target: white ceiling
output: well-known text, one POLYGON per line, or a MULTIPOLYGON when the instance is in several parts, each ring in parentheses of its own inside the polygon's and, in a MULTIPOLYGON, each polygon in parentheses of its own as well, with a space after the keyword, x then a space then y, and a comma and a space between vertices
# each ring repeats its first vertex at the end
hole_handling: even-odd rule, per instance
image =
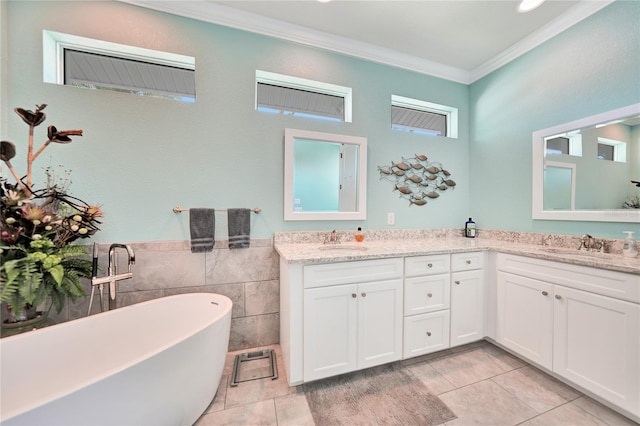
POLYGON ((532 12, 522 14, 517 12, 518 1, 512 0, 384 0, 370 1, 334 0, 328 3, 320 3, 314 0, 268 0, 256 1, 234 0, 162 1, 122 0, 120 1, 235 28, 284 39, 468 84, 480 78, 608 5, 614 0, 548 0, 532 12))

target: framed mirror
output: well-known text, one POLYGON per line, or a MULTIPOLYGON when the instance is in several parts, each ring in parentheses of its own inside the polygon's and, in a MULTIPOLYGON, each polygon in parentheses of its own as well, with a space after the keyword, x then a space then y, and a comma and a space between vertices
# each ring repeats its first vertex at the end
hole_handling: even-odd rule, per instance
POLYGON ((367 139, 363 137, 326 133, 294 129, 285 129, 284 209, 284 220, 366 220, 366 173, 367 139))
POLYGON ((534 132, 532 137, 533 151, 532 171, 533 219, 640 223, 640 189, 634 182, 640 182, 640 103, 534 132))

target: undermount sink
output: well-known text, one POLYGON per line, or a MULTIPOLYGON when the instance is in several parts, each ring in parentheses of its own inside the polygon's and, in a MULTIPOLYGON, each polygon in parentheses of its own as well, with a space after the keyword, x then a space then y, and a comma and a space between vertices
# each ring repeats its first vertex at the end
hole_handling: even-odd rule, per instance
POLYGON ((365 251, 369 248, 365 247, 367 246, 348 244, 328 244, 318 247, 319 250, 350 250, 365 251))
POLYGON ((595 251, 588 252, 590 251, 573 250, 568 248, 549 248, 540 248, 540 251, 544 251, 544 252, 557 254, 578 257, 589 257, 589 258, 605 256, 608 254, 604 253, 595 251))

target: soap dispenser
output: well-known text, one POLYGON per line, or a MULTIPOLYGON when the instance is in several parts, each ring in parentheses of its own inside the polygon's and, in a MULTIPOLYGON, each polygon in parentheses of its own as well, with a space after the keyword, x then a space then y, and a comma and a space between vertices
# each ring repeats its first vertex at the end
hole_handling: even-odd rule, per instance
POLYGON ((633 237, 634 231, 624 231, 627 235, 624 241, 622 250, 625 257, 636 257, 638 254, 638 248, 636 240, 633 237))
POLYGON ((472 218, 468 218, 470 219, 465 223, 465 237, 470 238, 475 238, 476 236, 476 225, 472 218))
POLYGON ((357 231, 355 234, 355 240, 358 242, 362 242, 364 239, 364 234, 362 231, 361 227, 359 227, 358 226, 357 231))

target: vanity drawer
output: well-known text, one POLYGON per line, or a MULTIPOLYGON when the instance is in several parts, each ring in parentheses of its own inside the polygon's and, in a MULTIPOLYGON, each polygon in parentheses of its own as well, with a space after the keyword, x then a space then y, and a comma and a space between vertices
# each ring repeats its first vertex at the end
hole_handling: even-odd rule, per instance
POLYGON ((344 284, 369 282, 385 280, 403 277, 403 258, 389 258, 387 259, 382 259, 313 265, 304 266, 303 274, 304 276, 304 288, 311 288, 344 284))
POLYGON ((451 270, 455 272, 456 271, 462 271, 478 269, 482 269, 484 266, 484 252, 470 252, 468 253, 455 253, 451 255, 451 270))
POLYGON ((403 358, 405 359, 445 349, 449 347, 449 310, 445 310, 437 312, 405 317, 404 322, 404 331, 403 358))
POLYGON ((449 273, 450 269, 450 254, 442 254, 440 255, 418 256, 405 258, 405 276, 409 277, 414 276, 419 276, 436 274, 449 273))
POLYGON ((421 277, 406 278, 404 288, 404 315, 414 315, 446 309, 450 307, 450 274, 441 274, 421 277))

